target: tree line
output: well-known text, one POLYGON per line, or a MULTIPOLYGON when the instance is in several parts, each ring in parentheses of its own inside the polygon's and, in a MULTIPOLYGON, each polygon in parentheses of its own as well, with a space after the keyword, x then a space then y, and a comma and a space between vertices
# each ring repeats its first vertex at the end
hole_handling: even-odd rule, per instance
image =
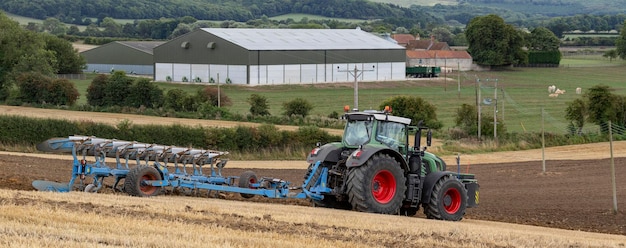
POLYGON ((184 16, 190 16, 202 20, 232 20, 242 22, 264 16, 274 16, 292 13, 298 13, 320 15, 336 18, 377 19, 393 17, 414 18, 428 17, 427 13, 420 13, 395 5, 359 0, 330 0, 326 1, 306 0, 207 0, 195 1, 173 0, 156 1, 144 0, 110 0, 88 1, 55 0, 36 0, 30 1, 9 0, 0 2, 0 8, 12 13, 42 20, 50 17, 54 17, 64 22, 82 25, 88 25, 93 17, 100 19, 107 17, 119 19, 147 19, 176 18, 184 16))

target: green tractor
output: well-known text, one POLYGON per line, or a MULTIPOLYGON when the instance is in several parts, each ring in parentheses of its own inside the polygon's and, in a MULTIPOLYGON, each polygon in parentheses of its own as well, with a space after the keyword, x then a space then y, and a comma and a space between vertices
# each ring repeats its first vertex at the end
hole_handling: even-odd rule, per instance
POLYGON ((364 212, 413 216, 422 206, 426 217, 434 219, 457 221, 462 219, 468 207, 476 207, 479 201, 479 186, 474 175, 457 173, 446 171, 446 163, 439 157, 426 151, 426 147, 431 145, 432 135, 431 131, 420 123, 416 126, 410 126, 411 119, 391 115, 389 110, 383 111, 347 112, 343 117, 347 121, 342 141, 317 146, 307 157, 307 161, 310 165, 306 178, 314 179, 305 181, 304 190, 310 190, 316 183, 325 182, 323 197, 312 200, 316 206, 344 209, 353 209, 364 212), (420 143, 423 130, 428 130, 426 134, 426 146, 422 148, 420 143), (409 144, 409 134, 415 132, 414 147, 409 144), (311 172, 316 175, 310 177, 311 172))

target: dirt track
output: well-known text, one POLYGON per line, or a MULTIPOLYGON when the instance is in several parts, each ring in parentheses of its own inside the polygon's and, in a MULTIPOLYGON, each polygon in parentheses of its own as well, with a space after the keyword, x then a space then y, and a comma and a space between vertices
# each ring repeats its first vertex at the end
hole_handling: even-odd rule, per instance
MULTIPOLYGON (((541 150, 471 155, 462 155, 462 169, 476 174, 481 186, 479 208, 468 209, 467 219, 488 220, 578 230, 626 235, 626 210, 616 214, 612 214, 612 187, 611 189, 608 142, 588 145, 558 147, 546 149, 547 174, 541 173, 541 150)), ((70 155, 46 155, 16 154, 0 153, 0 188, 32 190, 31 181, 36 180, 68 181, 71 174, 70 155)), ((116 123, 124 119, 129 119, 137 124, 148 123, 168 123, 189 124, 188 120, 102 113, 68 112, 62 111, 0 106, 0 114, 16 114, 49 118, 57 117, 89 120, 108 123, 116 123)), ((252 168, 260 176, 270 176, 287 180, 296 183, 301 183, 307 165, 300 161, 230 161, 223 175, 239 175, 246 168, 252 168)), ((626 198, 626 157, 626 142, 615 142, 614 148, 617 182, 617 200, 623 204, 626 198)), ((219 126, 224 125, 241 125, 241 123, 195 120, 205 125, 219 126)), ((266 199, 254 198, 258 201, 308 205, 307 201, 273 201, 266 199)), ((453 156, 443 158, 448 162, 450 170, 456 170, 453 156)), ((233 199, 242 200, 237 196, 227 196, 233 199)))

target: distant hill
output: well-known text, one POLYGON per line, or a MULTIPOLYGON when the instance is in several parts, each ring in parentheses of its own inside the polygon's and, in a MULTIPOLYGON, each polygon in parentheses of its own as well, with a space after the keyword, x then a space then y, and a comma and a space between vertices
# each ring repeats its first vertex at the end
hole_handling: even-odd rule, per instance
POLYGON ((423 6, 428 6, 441 5, 445 6, 463 4, 467 4, 478 7, 486 7, 504 9, 514 12, 518 12, 530 16, 539 15, 543 15, 551 17, 558 16, 569 16, 579 14, 601 15, 608 14, 621 14, 626 13, 626 0, 371 0, 375 2, 395 4, 399 6, 408 7, 412 5, 423 6))
POLYGON ((224 20, 245 21, 265 16, 270 17, 294 13, 310 14, 336 18, 362 19, 363 20, 393 18, 419 19, 425 23, 436 23, 441 21, 431 15, 395 5, 383 3, 376 3, 364 0, 334 0, 330 1, 310 0, 163 0, 159 1, 147 0, 107 0, 85 1, 63 0, 5 0, 0 2, 0 9, 13 14, 39 19, 54 17, 66 23, 74 23, 78 20, 82 20, 88 17, 95 17, 99 18, 110 17, 117 19, 148 19, 171 18, 190 16, 200 20, 224 20))

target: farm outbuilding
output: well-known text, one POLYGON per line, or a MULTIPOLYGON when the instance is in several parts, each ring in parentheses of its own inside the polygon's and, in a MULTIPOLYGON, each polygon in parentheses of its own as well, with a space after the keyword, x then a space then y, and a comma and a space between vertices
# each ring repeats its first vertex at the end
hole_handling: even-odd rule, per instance
POLYGON ((80 53, 85 58, 87 65, 85 71, 94 72, 124 71, 128 74, 148 75, 152 75, 154 71, 153 49, 157 46, 165 42, 149 41, 115 41, 80 53))
POLYGON ((237 29, 203 28, 176 38, 154 48, 155 81, 196 82, 222 82, 237 84, 258 85, 339 82, 352 82, 355 78, 351 75, 356 67, 361 81, 376 81, 401 80, 405 78, 405 69, 406 57, 405 48, 359 29, 237 29))

